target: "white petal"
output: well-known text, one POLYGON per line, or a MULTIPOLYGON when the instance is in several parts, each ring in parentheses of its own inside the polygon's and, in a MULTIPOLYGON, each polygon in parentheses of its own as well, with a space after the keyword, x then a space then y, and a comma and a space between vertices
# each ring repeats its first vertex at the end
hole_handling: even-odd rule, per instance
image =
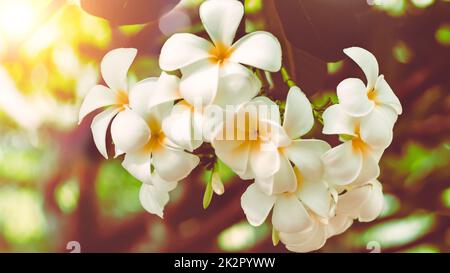
POLYGON ((322 116, 324 124, 323 131, 324 134, 338 134, 355 135, 355 128, 357 124, 357 120, 344 112, 340 104, 336 104, 327 108, 324 112, 322 116))
POLYGON ((367 115, 375 106, 374 102, 368 98, 367 93, 367 89, 363 82, 359 79, 355 78, 348 78, 339 83, 337 87, 337 94, 339 101, 339 103, 344 111, 348 114, 352 116, 359 117, 367 115))
POLYGON ((215 98, 218 89, 219 73, 219 64, 213 64, 207 60, 205 61, 201 61, 187 67, 182 70, 183 76, 181 80, 180 87, 180 92, 182 97, 190 104, 195 106, 206 105, 210 105, 215 98))
POLYGON ((344 232, 353 224, 353 220, 352 218, 347 216, 348 215, 336 215, 329 220, 329 224, 327 225, 326 226, 327 233, 327 237, 338 235, 344 232))
POLYGON ((369 89, 372 89, 375 85, 377 78, 379 74, 379 70, 378 63, 374 55, 368 51, 362 48, 356 47, 352 47, 350 48, 344 49, 344 53, 352 59, 363 71, 366 77, 368 83, 367 85, 369 89))
POLYGON ((237 41, 233 46, 233 50, 229 60, 254 67, 271 72, 275 72, 279 71, 281 67, 282 53, 281 46, 277 38, 270 33, 262 31, 257 31, 246 35, 237 41))
POLYGON ((246 111, 250 112, 254 110, 258 113, 258 117, 261 121, 261 119, 265 120, 269 120, 277 124, 281 125, 279 106, 274 102, 270 99, 264 96, 259 96, 253 99, 243 107, 242 106, 242 111, 246 111))
POLYGON ((178 183, 178 181, 167 181, 163 179, 155 172, 153 172, 151 176, 151 184, 155 186, 156 188, 160 190, 169 192, 175 189, 178 183))
POLYGON ((376 99, 379 103, 384 104, 394 109, 398 115, 402 114, 402 107, 400 102, 398 98, 395 94, 392 89, 384 78, 382 74, 378 79, 375 88, 376 95, 376 99))
POLYGON ((338 185, 344 185, 348 184, 352 182, 357 178, 361 171, 362 165, 362 152, 358 149, 353 149, 352 141, 348 141, 329 150, 323 155, 322 159, 324 162, 326 180, 331 183, 338 185))
POLYGON ((181 147, 189 151, 192 151, 200 146, 203 142, 202 130, 196 123, 195 115, 201 115, 197 112, 193 111, 192 107, 185 102, 183 101, 176 104, 172 109, 170 115, 165 118, 162 123, 163 125, 163 130, 165 134, 172 142, 181 147))
POLYGON ((121 91, 128 92, 127 83, 127 74, 130 67, 137 54, 137 50, 133 48, 120 48, 109 51, 104 57, 101 63, 101 72, 104 80, 110 88, 114 91, 121 91))
POLYGON ((127 153, 124 158, 122 165, 129 173, 142 182, 145 183, 151 184, 151 160, 150 162, 151 154, 149 153, 141 152, 137 152, 127 153))
POLYGON ((244 66, 234 63, 223 63, 220 70, 220 74, 218 91, 215 98, 214 103, 224 108, 228 105, 238 105, 249 101, 258 94, 261 88, 261 82, 255 74, 244 66))
POLYGON ((280 232, 289 232, 287 233, 299 232, 308 229, 313 223, 308 213, 304 207, 295 195, 290 195, 286 196, 282 196, 278 197, 275 203, 272 215, 272 223, 275 229, 280 232))
POLYGON ((148 78, 141 81, 135 84, 129 93, 129 104, 130 108, 141 116, 145 119, 148 114, 149 110, 150 110, 148 106, 150 100, 152 100, 152 96, 155 92, 156 87, 158 78, 152 77, 153 78, 148 78))
POLYGON ((381 150, 387 148, 391 144, 393 137, 393 125, 384 113, 377 108, 375 108, 371 113, 361 119, 360 128, 360 135, 362 140, 369 145, 372 149, 381 150))
POLYGON ((168 74, 163 71, 157 81, 156 89, 153 95, 149 98, 149 102, 148 107, 151 108, 164 103, 181 99, 181 96, 179 91, 180 85, 180 80, 177 76, 168 74))
POLYGON ((125 154, 125 152, 120 150, 119 147, 115 146, 114 147, 115 151, 114 158, 116 158, 124 154, 125 154))
POLYGON ((91 127, 92 132, 94 141, 97 148, 102 155, 107 159, 108 157, 106 146, 106 135, 108 127, 111 121, 116 115, 120 110, 117 108, 111 108, 102 112, 95 117, 92 122, 91 127))
POLYGON ((244 7, 239 1, 221 0, 217 0, 213 1, 205 1, 200 7, 199 14, 204 27, 215 44, 223 44, 229 46, 232 44, 237 30, 244 13, 244 7))
POLYGON ((249 223, 254 226, 259 226, 264 222, 273 206, 276 199, 276 197, 267 195, 260 191, 257 185, 253 182, 247 189, 244 193, 241 198, 241 205, 243 209, 249 223))
POLYGON ((368 222, 372 221, 378 217, 381 213, 383 209, 384 205, 384 199, 381 185, 378 181, 374 181, 371 183, 372 187, 372 192, 369 199, 361 206, 359 215, 358 219, 362 222, 368 222))
POLYGON ((140 115, 146 118, 154 108, 162 104, 166 104, 168 102, 172 102, 181 98, 179 91, 179 85, 180 79, 176 76, 162 72, 159 78, 150 78, 139 82, 134 86, 130 92, 130 107, 140 115))
POLYGON ((359 175, 355 180, 353 183, 356 184, 363 184, 368 182, 378 177, 380 173, 380 169, 378 163, 378 161, 373 157, 371 153, 365 153, 367 154, 363 154, 363 162, 360 174, 359 175))
POLYGON ((226 140, 213 140, 212 144, 215 150, 216 155, 229 167, 236 172, 245 172, 247 168, 250 155, 250 150, 251 146, 244 141, 226 140))
POLYGON ((299 232, 290 233, 284 232, 279 232, 280 241, 281 241, 285 244, 293 245, 296 244, 300 244, 304 243, 310 239, 311 235, 313 235, 317 230, 319 228, 320 222, 316 220, 313 220, 311 226, 307 229, 303 230, 299 232))
POLYGON ((250 161, 248 158, 247 163, 247 165, 243 171, 235 171, 235 173, 241 178, 239 179, 246 180, 250 180, 255 178, 255 175, 252 170, 250 166, 250 161))
POLYGON ((319 224, 314 228, 309 231, 307 235, 307 237, 304 233, 302 237, 305 237, 305 240, 297 244, 292 244, 288 243, 286 244, 286 248, 291 251, 302 253, 316 250, 322 247, 325 243, 327 238, 327 234, 326 230, 324 226, 319 224))
POLYGON ((323 174, 323 166, 321 158, 323 154, 331 148, 329 144, 324 141, 312 139, 304 140, 301 139, 293 141, 291 145, 285 148, 285 152, 288 157, 296 166, 300 171, 303 177, 307 180, 313 181, 320 180, 323 174))
POLYGON ((375 109, 382 112, 390 122, 393 126, 395 124, 398 118, 398 115, 396 111, 391 107, 387 105, 383 104, 377 104, 375 107, 375 109))
POLYGON ((112 139, 114 143, 121 151, 126 152, 131 152, 135 151, 143 146, 149 142, 151 136, 151 132, 145 120, 132 110, 126 109, 119 113, 113 121, 111 125, 111 133, 112 139))
POLYGON ((323 181, 312 181, 304 180, 298 194, 298 196, 304 205, 305 205, 314 212, 320 216, 326 218, 330 216, 332 197, 328 188, 323 181))
POLYGON ((162 179, 169 181, 178 181, 183 179, 187 177, 191 172, 199 163, 199 158, 192 154, 186 152, 182 150, 178 150, 170 148, 164 148, 162 147, 152 152, 152 162, 154 166, 156 171, 162 179))
POLYGON ((79 116, 79 122, 80 124, 84 117, 93 111, 100 108, 111 105, 116 104, 116 100, 115 93, 108 88, 104 86, 100 85, 96 85, 90 90, 84 99, 80 109, 79 116))
POLYGON ((260 119, 259 122, 259 126, 258 128, 260 136, 264 137, 265 138, 272 143, 277 147, 285 147, 289 146, 292 142, 292 141, 290 137, 279 123, 273 122, 272 120, 268 120, 260 119))
POLYGON ((350 189, 345 193, 340 195, 337 203, 336 214, 339 215, 345 215, 350 217, 354 219, 358 218, 360 211, 361 206, 369 199, 372 193, 373 187, 369 184, 367 184, 356 188, 350 189))
POLYGON ((163 46, 160 55, 159 64, 162 69, 167 71, 171 71, 183 68, 196 62, 201 60, 208 59, 210 55, 209 51, 214 47, 211 43, 204 39, 195 35, 186 33, 178 33, 180 34, 175 34, 168 39, 163 46))
POLYGON ((380 160, 384 152, 384 150, 372 150, 371 149, 370 154, 377 163, 379 163, 380 160))
POLYGON ((291 138, 291 139, 295 139, 304 135, 311 130, 314 124, 314 119, 311 105, 309 101, 303 92, 298 87, 294 86, 289 91, 286 102, 285 114, 284 115, 283 127, 291 138))
POLYGON ((287 249, 291 251, 298 252, 307 252, 316 250, 322 247, 325 243, 327 235, 325 226, 318 221, 315 219, 313 227, 305 231, 296 233, 280 233, 280 240, 285 244, 287 249))
POLYGON ((250 165, 252 169, 256 176, 262 178, 269 177, 275 174, 279 170, 280 166, 280 155, 278 149, 273 144, 269 142, 269 143, 256 144, 252 146, 250 157, 250 165))
POLYGON ((162 218, 163 218, 163 211, 165 206, 169 200, 169 195, 167 191, 160 190, 152 185, 142 184, 139 195, 140 201, 144 209, 150 213, 155 214, 162 218))
POLYGON ((145 120, 146 120, 150 127, 152 132, 153 131, 160 132, 163 127, 163 123, 165 119, 169 117, 172 111, 174 106, 172 101, 162 103, 155 106, 151 108, 145 120))
POLYGON ((282 153, 280 156, 280 167, 278 171, 272 176, 267 178, 262 178, 256 177, 255 182, 261 189, 265 193, 269 195, 295 191, 297 187, 297 178, 295 174, 292 166, 288 159, 282 153))

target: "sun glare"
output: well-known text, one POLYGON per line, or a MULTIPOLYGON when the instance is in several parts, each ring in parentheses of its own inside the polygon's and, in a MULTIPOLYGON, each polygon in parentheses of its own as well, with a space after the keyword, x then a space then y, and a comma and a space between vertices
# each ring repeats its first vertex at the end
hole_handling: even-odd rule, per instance
POLYGON ((31 29, 36 18, 36 13, 34 9, 34 6, 31 1, 0 1, 0 32, 6 40, 16 40, 24 37, 31 29))

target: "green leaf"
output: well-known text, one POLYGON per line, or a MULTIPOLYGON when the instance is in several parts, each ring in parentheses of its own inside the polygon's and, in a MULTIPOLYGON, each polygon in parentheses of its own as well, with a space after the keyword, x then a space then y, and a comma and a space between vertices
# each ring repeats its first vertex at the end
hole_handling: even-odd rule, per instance
POLYGON ((212 178, 213 170, 211 173, 211 176, 206 186, 203 199, 203 208, 206 209, 208 208, 211 202, 213 195, 212 182, 212 178))

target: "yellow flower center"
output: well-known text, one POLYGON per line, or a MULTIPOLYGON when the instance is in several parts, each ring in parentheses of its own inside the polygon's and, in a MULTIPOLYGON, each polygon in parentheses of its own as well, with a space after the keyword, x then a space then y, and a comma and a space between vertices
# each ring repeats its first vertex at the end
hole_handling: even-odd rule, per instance
POLYGON ((151 138, 148 143, 144 146, 143 150, 145 153, 149 153, 154 152, 159 149, 163 148, 163 144, 166 137, 164 133, 160 132, 156 134, 152 134, 151 138))
POLYGON ((217 64, 221 64, 230 57, 234 49, 222 43, 217 43, 209 52, 210 56, 211 54, 210 60, 212 63, 217 64))
POLYGON ((367 96, 369 100, 374 101, 376 104, 377 102, 377 97, 376 99, 377 95, 376 92, 374 88, 370 89, 367 93, 367 96))
POLYGON ((120 105, 121 110, 122 112, 125 108, 123 107, 129 104, 129 98, 127 92, 123 91, 124 90, 119 90, 116 95, 116 101, 118 105, 120 105))
POLYGON ((364 154, 366 152, 367 148, 367 146, 365 142, 361 139, 360 134, 360 128, 359 124, 356 128, 355 132, 356 136, 352 139, 352 144, 353 150, 354 152, 359 151, 360 151, 364 154))

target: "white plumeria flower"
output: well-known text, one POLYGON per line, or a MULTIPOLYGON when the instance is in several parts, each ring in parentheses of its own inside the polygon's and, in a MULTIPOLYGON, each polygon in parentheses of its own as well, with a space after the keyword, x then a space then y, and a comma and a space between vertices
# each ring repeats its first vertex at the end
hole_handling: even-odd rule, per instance
POLYGON ((241 117, 247 114, 246 123, 239 128, 240 123, 226 121, 211 141, 217 156, 243 179, 254 179, 263 192, 268 195, 289 192, 295 192, 297 187, 297 179, 291 162, 298 166, 302 175, 311 181, 320 180, 322 173, 321 155, 331 147, 326 142, 313 139, 305 140, 300 138, 312 128, 314 121, 310 103, 299 87, 292 87, 288 94, 283 124, 281 127, 280 115, 277 105, 266 97, 257 97, 240 108, 235 117, 241 117), (244 131, 244 139, 222 137, 233 131, 244 131), (259 110, 268 109, 269 114, 264 114, 259 110), (258 106, 267 106, 262 109, 258 106))
POLYGON ((129 96, 134 90, 129 91, 127 80, 127 73, 138 51, 132 48, 120 48, 108 52, 104 57, 101 63, 101 74, 108 87, 101 85, 97 85, 90 90, 86 96, 81 106, 79 116, 79 123, 88 114, 97 109, 110 106, 94 118, 91 125, 94 141, 100 153, 106 158, 108 158, 106 147, 106 135, 109 124, 113 120, 111 127, 111 133, 113 141, 116 146, 116 155, 126 151, 130 151, 147 142, 150 136, 150 132, 145 123, 137 114, 129 109, 129 96))
POLYGON ((315 216, 313 218, 313 223, 310 228, 300 232, 292 233, 280 232, 279 235, 280 241, 285 245, 288 250, 296 252, 308 252, 318 250, 325 244, 327 239, 331 237, 342 233, 352 225, 353 219, 345 215, 336 215, 329 219, 322 218, 315 216))
POLYGON ((334 199, 330 190, 323 180, 309 180, 303 176, 298 165, 294 169, 297 186, 295 191, 271 195, 264 193, 256 183, 251 184, 244 193, 241 198, 241 205, 250 224, 257 227, 263 223, 273 207, 272 218, 272 223, 274 228, 279 232, 292 233, 301 232, 312 228, 316 215, 327 219, 332 212, 334 199))
POLYGON ((199 161, 198 157, 183 150, 180 146, 173 142, 167 137, 162 125, 165 118, 169 116, 173 106, 173 99, 178 97, 178 85, 179 79, 175 76, 173 76, 162 73, 159 78, 151 78, 141 82, 130 97, 130 108, 139 115, 146 125, 151 136, 148 141, 132 151, 126 153, 122 166, 141 181, 145 183, 151 184, 154 176, 166 181, 178 181, 184 179, 198 165, 199 161))
POLYGON ((143 182, 140 192, 140 200, 143 207, 149 212, 157 215, 162 218, 164 208, 169 200, 169 191, 173 190, 176 186, 178 181, 185 178, 199 164, 199 157, 186 152, 180 147, 167 138, 162 127, 163 120, 170 114, 174 101, 180 98, 178 90, 179 82, 178 77, 162 73, 159 78, 150 78, 140 82, 133 90, 129 98, 129 106, 131 110, 139 115, 145 123, 150 134, 147 142, 134 150, 126 153, 122 165, 128 172, 138 179, 143 182))
POLYGON ((388 127, 383 127, 377 122, 369 122, 361 118, 356 118, 348 115, 339 104, 328 107, 322 116, 324 121, 323 134, 337 134, 342 136, 341 140, 346 141, 330 150, 323 156, 327 181, 336 185, 346 185, 352 183, 363 183, 371 180, 377 178, 380 172, 378 164, 380 158, 385 148, 389 146, 392 141, 392 129, 388 127))
POLYGON ((307 252, 316 250, 322 247, 328 238, 342 233, 348 229, 353 223, 353 219, 357 219, 362 222, 368 222, 372 221, 379 216, 383 208, 384 202, 381 184, 377 181, 372 181, 360 186, 351 188, 347 188, 347 192, 339 196, 336 208, 336 215, 328 219, 322 218, 315 216, 312 227, 301 232, 293 233, 279 232, 280 239, 286 246, 288 250, 298 252, 307 252))
POLYGON ((292 87, 289 92, 286 104, 283 126, 279 125, 279 115, 272 118, 270 123, 275 126, 275 130, 270 130, 271 134, 280 134, 266 136, 262 133, 256 141, 224 141, 214 139, 213 144, 219 157, 223 161, 234 168, 244 166, 243 173, 253 173, 256 182, 249 186, 241 199, 241 205, 250 224, 257 226, 263 223, 272 209, 272 224, 277 231, 290 233, 304 231, 312 226, 314 214, 327 219, 330 216, 334 207, 332 191, 322 179, 323 175, 323 166, 320 158, 330 147, 327 143, 319 140, 303 140, 298 138, 306 133, 313 127, 313 119, 311 106, 305 95, 296 87, 292 87), (263 150, 262 145, 267 140, 279 139, 278 143, 272 143, 273 150, 263 150))
POLYGON ((315 214, 311 214, 313 222, 310 228, 302 231, 293 233, 283 232, 279 232, 280 241, 283 242, 288 250, 296 252, 308 252, 316 250, 322 247, 328 238, 338 235, 344 232, 353 224, 353 220, 357 219, 362 222, 368 222, 372 221, 380 215, 383 209, 384 202, 382 188, 381 184, 375 180, 358 186, 350 187, 346 187, 346 192, 339 196, 336 205, 335 215, 327 219, 319 217, 315 214))
POLYGON ((332 217, 328 219, 318 217, 317 215, 313 215, 313 224, 310 228, 300 232, 293 233, 279 232, 280 241, 283 242, 288 250, 296 252, 307 252, 319 249, 323 246, 328 238, 341 234, 349 228, 352 224, 355 218, 362 222, 368 222, 372 221, 379 216, 382 211, 384 202, 381 184, 377 181, 372 181, 362 185, 351 187, 347 187, 346 192, 338 197, 338 201, 336 205, 336 214, 332 217))
POLYGON ((350 78, 343 81, 337 86, 337 95, 343 110, 348 114, 352 116, 359 117, 370 120, 376 119, 377 120, 381 119, 380 125, 387 126, 394 123, 402 112, 402 107, 398 99, 389 85, 385 80, 383 75, 379 75, 379 68, 378 63, 374 55, 367 50, 357 47, 353 47, 344 49, 344 53, 354 60, 363 71, 367 80, 367 84, 364 84, 360 79, 354 78, 350 78), (382 124, 385 120, 390 121, 386 124, 382 124))
MULTIPOLYGON (((202 142, 210 142, 212 132, 215 124, 220 123, 221 120, 217 120, 218 116, 222 117, 223 110, 229 106, 233 106, 236 104, 219 105, 215 104, 206 106, 197 101, 193 104, 179 95, 176 99, 183 99, 174 106, 169 117, 165 119, 163 126, 166 133, 169 138, 176 143, 189 151, 192 151, 201 146, 202 142)), ((260 91, 261 87, 260 81, 256 79, 256 81, 251 81, 249 85, 243 89, 248 90, 253 94, 256 94, 260 91)), ((230 84, 230 89, 234 87, 237 92, 242 89, 233 84, 238 82, 234 80, 229 81, 228 78, 224 78, 224 84, 230 84)), ((232 94, 227 94, 231 99, 236 96, 232 94)), ((237 105, 243 101, 234 101, 237 105)), ((246 80, 241 83, 246 85, 246 80)), ((227 103, 233 103, 230 99, 227 103)), ((221 98, 220 101, 225 102, 221 98)))
POLYGON ((241 2, 234 0, 210 0, 204 2, 200 7, 199 13, 202 22, 213 43, 192 34, 184 33, 179 33, 172 36, 167 40, 162 49, 159 62, 162 69, 168 71, 172 71, 180 69, 183 75, 180 88, 181 95, 192 105, 196 105, 196 101, 201 100, 201 104, 208 105, 213 103, 218 105, 237 104, 247 102, 257 94, 258 89, 251 86, 261 85, 254 74, 243 65, 247 65, 272 72, 278 71, 281 67, 281 47, 276 37, 267 32, 259 31, 251 33, 243 37, 233 44, 236 32, 244 14, 244 8, 241 2))
POLYGON ((195 107, 187 102, 186 100, 181 100, 173 107, 169 116, 163 121, 163 128, 166 133, 167 137, 185 149, 192 152, 197 148, 200 147, 204 140, 202 133, 204 118, 202 107, 195 107))
POLYGON ((313 222, 311 228, 295 233, 279 232, 280 241, 283 242, 288 250, 296 252, 310 252, 321 248, 325 243, 328 238, 341 234, 349 228, 352 224, 355 218, 362 222, 368 222, 372 221, 380 215, 383 209, 384 201, 381 184, 375 180, 362 185, 358 185, 351 187, 346 187, 346 192, 339 196, 336 205, 335 215, 328 219, 320 217, 311 213, 313 222))
POLYGON ((348 188, 346 192, 339 196, 336 211, 337 215, 345 215, 353 219, 357 219, 361 222, 370 222, 377 218, 381 213, 384 207, 384 200, 381 183, 377 180, 373 180, 362 185, 348 188))
POLYGON ((143 183, 140 189, 139 197, 141 204, 145 210, 150 213, 155 214, 162 218, 165 206, 169 201, 169 192, 173 190, 177 186, 177 182, 170 182, 163 180, 156 174, 152 175, 151 183, 143 183))

